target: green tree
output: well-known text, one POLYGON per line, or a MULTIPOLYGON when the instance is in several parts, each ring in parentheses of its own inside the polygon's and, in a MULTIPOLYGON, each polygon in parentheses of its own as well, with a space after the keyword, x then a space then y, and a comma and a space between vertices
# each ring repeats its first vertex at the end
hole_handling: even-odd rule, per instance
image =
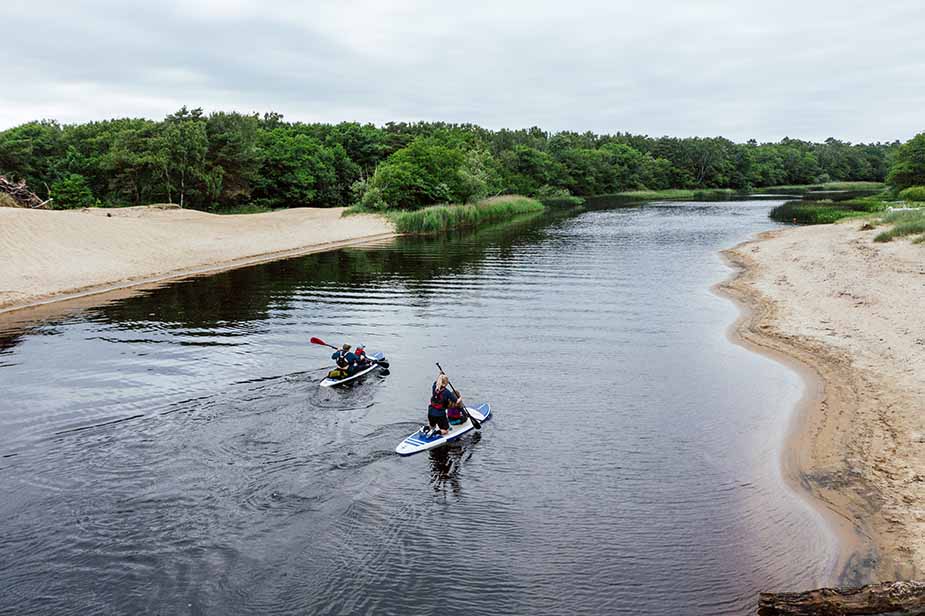
MULTIPOLYGON (((500 155, 500 160, 503 177, 502 182, 508 191, 516 194, 535 195, 542 186, 550 184, 555 177, 563 175, 562 171, 557 168, 558 164, 548 153, 527 145, 514 145, 511 149, 503 150, 500 155)), ((513 141, 514 135, 505 135, 506 139, 513 141)))
POLYGON ((464 203, 480 200, 493 194, 499 193, 502 189, 499 170, 493 157, 487 149, 480 147, 469 149, 465 154, 458 170, 459 180, 459 200, 464 203))
POLYGON ((260 132, 260 143, 262 161, 259 176, 255 184, 257 199, 271 207, 326 206, 335 205, 324 198, 330 194, 329 188, 336 184, 336 172, 333 155, 315 138, 295 131, 290 127, 281 126, 272 130, 260 132))
POLYGON ((61 128, 57 122, 49 120, 38 122, 32 122, 18 126, 0 133, 0 173, 19 180, 25 180, 32 190, 38 194, 48 196, 47 186, 60 176, 60 167, 65 151, 61 128))
POLYGON ((375 191, 387 207, 413 209, 437 203, 444 203, 462 199, 466 196, 459 171, 464 161, 464 152, 457 148, 446 145, 434 137, 421 137, 393 154, 377 168, 369 183, 369 189, 375 191))
POLYGON ((108 179, 106 200, 111 204, 129 204, 138 205, 155 201, 169 200, 167 191, 162 179, 166 153, 161 145, 159 124, 149 121, 142 121, 141 123, 125 127, 115 135, 112 145, 104 158, 103 164, 108 179))
POLYGON ((925 133, 920 133, 901 146, 897 152, 886 181, 899 191, 909 187, 925 185, 925 133))
POLYGON ((260 151, 258 145, 258 132, 260 128, 260 119, 255 115, 218 112, 210 115, 205 124, 206 136, 208 147, 205 157, 205 167, 203 178, 209 203, 213 208, 220 205, 230 206, 247 202, 251 197, 254 183, 257 179, 260 168, 260 151))
POLYGON ((190 111, 184 106, 180 111, 167 117, 163 126, 160 139, 160 151, 158 159, 162 166, 164 179, 167 187, 168 198, 172 201, 174 190, 178 194, 180 208, 185 207, 188 196, 195 196, 198 183, 203 182, 207 176, 206 156, 208 151, 208 139, 205 120, 201 108, 190 111))
POLYGON ((96 201, 84 177, 77 174, 69 174, 64 177, 54 182, 51 187, 52 205, 53 209, 70 209, 87 207, 91 207, 95 205, 96 201))

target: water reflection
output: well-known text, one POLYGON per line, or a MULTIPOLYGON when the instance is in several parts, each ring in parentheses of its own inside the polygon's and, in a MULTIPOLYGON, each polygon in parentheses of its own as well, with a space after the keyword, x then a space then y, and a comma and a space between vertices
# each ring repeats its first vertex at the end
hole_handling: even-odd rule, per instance
POLYGON ((1 470, 0 583, 10 612, 99 613, 441 613, 451 605, 469 613, 600 614, 632 608, 635 614, 741 614, 753 609, 756 590, 821 585, 832 546, 813 513, 788 493, 779 475, 778 453, 788 413, 802 390, 795 374, 729 343, 724 333, 737 314, 731 303, 712 294, 709 286, 729 274, 716 252, 772 225, 765 214, 773 204, 725 203, 588 210, 578 215, 558 214, 474 233, 318 254, 175 283, 8 333, 0 358, 0 440, 1 470), (458 376, 468 401, 491 401, 496 418, 448 448, 404 459, 394 455, 394 446, 424 420, 421 393, 429 390, 436 360, 458 376), (337 391, 318 387, 330 364, 330 352, 308 342, 311 335, 333 342, 360 342, 389 356, 391 375, 337 391), (445 569, 475 572, 464 581, 446 585, 445 569))

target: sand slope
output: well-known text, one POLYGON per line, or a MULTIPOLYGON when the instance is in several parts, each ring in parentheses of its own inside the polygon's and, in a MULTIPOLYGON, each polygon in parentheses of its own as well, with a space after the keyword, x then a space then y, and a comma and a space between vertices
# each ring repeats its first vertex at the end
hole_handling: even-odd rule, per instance
POLYGON ((250 259, 333 248, 345 243, 388 237, 394 234, 391 224, 383 218, 363 215, 341 218, 342 208, 318 209, 302 208, 259 214, 221 216, 191 210, 165 209, 156 207, 59 211, 0 208, 0 310, 28 305, 57 296, 124 285, 242 263, 250 259))
POLYGON ((775 231, 726 252, 730 259, 744 268, 742 273, 724 287, 753 308, 752 316, 741 323, 739 333, 749 343, 793 356, 818 371, 825 390, 803 417, 795 437, 795 471, 800 482, 839 515, 844 516, 873 549, 856 553, 846 572, 848 582, 860 582, 868 570, 875 580, 916 579, 925 565, 925 275, 925 246, 899 241, 887 244, 873 244, 874 231, 860 231, 858 221, 775 231))

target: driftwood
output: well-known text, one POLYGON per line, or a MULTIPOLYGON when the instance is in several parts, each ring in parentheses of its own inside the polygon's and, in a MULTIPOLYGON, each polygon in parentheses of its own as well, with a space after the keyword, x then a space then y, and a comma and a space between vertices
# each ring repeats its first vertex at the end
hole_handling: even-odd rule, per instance
POLYGON ((758 616, 765 616, 895 616, 918 615, 925 614, 925 582, 904 581, 875 584, 853 589, 834 589, 826 588, 797 593, 761 593, 759 598, 758 616))
POLYGON ((5 194, 12 198, 20 207, 33 208, 37 209, 45 207, 46 204, 52 200, 49 199, 44 201, 27 187, 25 181, 14 182, 8 179, 4 176, 0 175, 0 193, 5 194))

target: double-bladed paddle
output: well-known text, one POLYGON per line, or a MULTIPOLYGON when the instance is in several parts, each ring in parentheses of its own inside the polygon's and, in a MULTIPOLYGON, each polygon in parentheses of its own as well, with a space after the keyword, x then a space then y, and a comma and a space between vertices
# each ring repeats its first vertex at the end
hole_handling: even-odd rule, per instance
MULTIPOLYGON (((336 350, 340 350, 339 348, 333 345, 327 343, 321 339, 316 337, 310 337, 310 342, 314 344, 326 346, 332 348, 336 350)), ((384 360, 378 360, 370 358, 367 355, 367 359, 371 362, 379 365, 386 369, 390 368, 389 367, 389 362, 384 360)))
MULTIPOLYGON (((477 430, 481 430, 481 423, 470 414, 464 405, 459 405, 462 412, 472 423, 473 427, 477 430)), ((447 382, 453 391, 457 398, 461 397, 459 393, 449 380, 448 376, 444 371, 440 365, 440 364, 435 362, 441 374, 447 376, 447 382)))

